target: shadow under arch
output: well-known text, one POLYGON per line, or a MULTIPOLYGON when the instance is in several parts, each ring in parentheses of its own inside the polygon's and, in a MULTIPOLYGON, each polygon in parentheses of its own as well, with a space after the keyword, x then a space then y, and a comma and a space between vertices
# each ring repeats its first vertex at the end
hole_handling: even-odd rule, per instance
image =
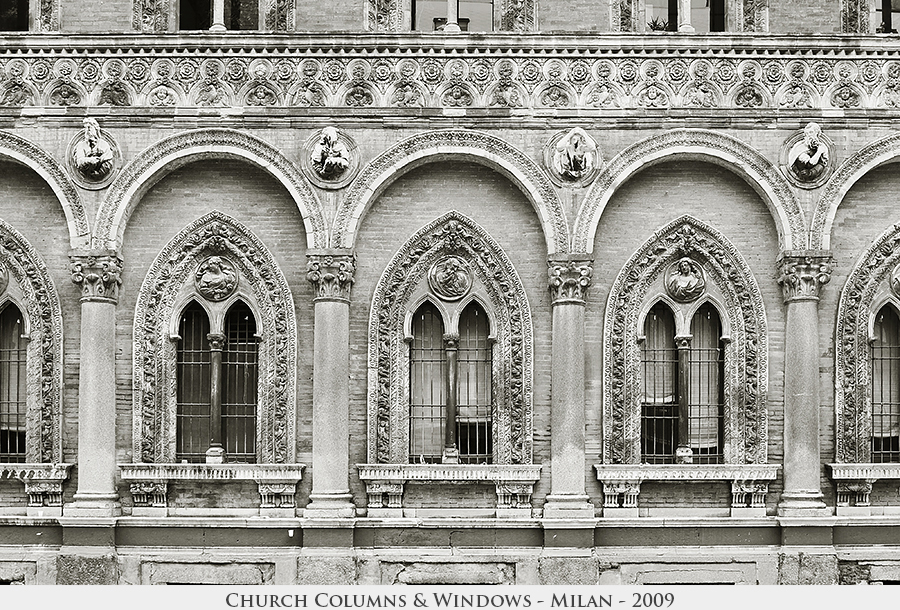
POLYGON ((594 239, 603 212, 616 191, 634 175, 652 165, 678 159, 697 159, 723 167, 744 179, 762 198, 774 219, 781 250, 805 249, 807 245, 807 230, 803 211, 790 185, 778 168, 750 146, 730 136, 709 130, 693 129, 676 129, 637 142, 618 154, 605 165, 586 194, 577 214, 573 234, 572 252, 593 252, 594 239))
POLYGON ((332 240, 333 248, 353 248, 363 218, 378 196, 394 181, 415 168, 428 163, 451 159, 467 160, 489 167, 511 180, 530 201, 536 212, 542 227, 549 255, 569 252, 569 235, 566 217, 557 193, 549 179, 537 163, 501 138, 483 132, 456 129, 426 132, 414 135, 397 143, 368 163, 350 185, 342 200, 335 219, 332 240))
POLYGON ((117 250, 121 245, 126 226, 131 214, 144 194, 155 184, 175 169, 194 161, 205 159, 237 159, 249 162, 271 175, 286 189, 298 207, 304 222, 308 248, 323 248, 327 246, 327 229, 321 204, 299 168, 274 146, 255 136, 232 129, 211 128, 182 132, 166 138, 150 146, 124 167, 111 185, 106 198, 98 211, 94 236, 95 247, 117 250))

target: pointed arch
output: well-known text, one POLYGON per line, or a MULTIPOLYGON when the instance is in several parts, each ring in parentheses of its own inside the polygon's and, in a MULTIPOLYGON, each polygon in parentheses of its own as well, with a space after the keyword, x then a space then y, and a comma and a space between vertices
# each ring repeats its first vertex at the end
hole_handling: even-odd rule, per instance
POLYGON ((364 215, 382 192, 395 180, 415 168, 426 163, 455 158, 479 163, 497 171, 511 180, 531 202, 540 220, 549 254, 566 253, 569 249, 568 226, 562 205, 549 179, 537 163, 501 138, 477 131, 463 130, 443 130, 417 134, 401 141, 372 160, 351 183, 338 209, 333 230, 332 247, 352 249, 364 215))
POLYGON ((724 419, 725 462, 733 464, 761 464, 767 462, 767 423, 766 404, 768 355, 766 314, 758 285, 748 265, 734 246, 720 233, 708 225, 690 216, 683 216, 662 228, 632 256, 619 273, 609 294, 604 322, 603 421, 603 462, 609 464, 638 464, 641 456, 640 434, 641 406, 639 316, 649 308, 645 304, 661 301, 671 304, 671 300, 661 299, 663 278, 668 268, 685 256, 701 267, 707 279, 707 291, 716 293, 723 306, 719 311, 723 327, 728 323, 730 334, 725 350, 724 419))
POLYGON ((616 191, 636 173, 654 164, 677 159, 697 159, 718 165, 740 176, 758 193, 766 204, 775 222, 781 251, 806 248, 807 236, 804 214, 787 180, 771 162, 750 146, 730 136, 708 130, 694 129, 676 129, 637 142, 617 155, 603 168, 584 198, 575 221, 572 251, 592 253, 596 231, 605 208, 616 191))
POLYGON ((252 163, 272 176, 286 189, 295 202, 303 218, 308 247, 323 248, 327 246, 326 224, 320 202, 298 167, 276 148, 256 136, 230 129, 215 128, 187 131, 165 138, 146 149, 119 172, 97 214, 95 234, 96 246, 117 250, 121 245, 128 219, 143 195, 155 184, 169 173, 190 162, 203 159, 238 159, 252 163))
POLYGON ((879 139, 867 145, 846 159, 834 173, 825 185, 813 215, 810 236, 810 248, 828 250, 831 246, 830 242, 833 223, 839 206, 854 184, 869 172, 885 164, 895 162, 900 158, 900 134, 894 134, 879 139))
POLYGON ((900 224, 895 224, 887 230, 865 251, 851 271, 840 295, 835 335, 837 343, 835 351, 835 414, 836 437, 835 460, 840 463, 871 463, 872 403, 870 376, 870 345, 872 320, 880 308, 889 303, 900 309, 898 274, 900 270, 900 224))
MULTIPOLYGON (((292 463, 295 455, 295 388, 297 337, 294 303, 287 281, 271 253, 261 241, 240 222, 218 211, 214 211, 191 223, 167 244, 153 262, 140 288, 135 312, 133 346, 133 442, 135 459, 147 463, 170 462, 174 460, 176 375, 175 366, 176 337, 171 332, 171 322, 194 296, 194 275, 206 256, 217 256, 228 260, 236 271, 236 294, 246 298, 257 316, 260 337, 259 360, 257 455, 259 463, 292 463)), ((236 297, 220 301, 227 308, 236 297)), ((196 299, 204 299, 201 292, 196 299)))
POLYGON ((4 158, 33 170, 46 182, 56 196, 66 217, 71 249, 84 248, 90 246, 90 229, 84 206, 77 190, 62 165, 40 147, 26 139, 8 132, 0 131, 0 158, 4 158))
POLYGON ((22 314, 28 334, 26 353, 26 463, 57 463, 62 461, 62 438, 63 337, 61 308, 59 298, 48 269, 36 251, 20 233, 0 219, 0 266, 9 280, 0 297, 0 302, 13 302, 22 314))
POLYGON ((530 464, 532 459, 533 375, 533 333, 530 309, 523 285, 511 262, 494 239, 474 221, 455 211, 441 216, 415 233, 395 255, 384 271, 376 287, 370 312, 368 346, 368 443, 370 463, 405 463, 409 461, 409 349, 404 330, 409 307, 422 305, 422 299, 413 301, 433 264, 444 256, 454 255, 466 261, 473 271, 473 280, 485 293, 491 310, 492 334, 495 339, 492 372, 494 395, 493 415, 495 464, 530 464))

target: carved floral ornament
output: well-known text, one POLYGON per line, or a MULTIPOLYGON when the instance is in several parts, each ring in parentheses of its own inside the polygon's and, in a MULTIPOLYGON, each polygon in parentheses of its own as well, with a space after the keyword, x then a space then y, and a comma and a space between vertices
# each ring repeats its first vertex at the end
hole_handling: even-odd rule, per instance
POLYGON ((588 289, 592 282, 593 269, 590 260, 550 260, 548 264, 549 286, 552 304, 564 302, 584 303, 586 298, 588 289))
MULTIPOLYGON (((530 464, 532 459, 532 389, 533 335, 530 310, 523 286, 511 263, 497 243, 472 220, 456 212, 450 212, 417 231, 392 259, 378 282, 373 299, 369 323, 368 442, 369 464, 403 464, 409 462, 409 346, 405 339, 404 323, 413 297, 421 292, 431 271, 453 260, 462 261, 487 301, 486 306, 493 314, 491 331, 495 339, 492 359, 494 387, 494 464, 530 464)), ((461 288, 459 273, 468 274, 453 263, 453 278, 448 280, 450 294, 456 295, 461 288)))
POLYGON ((863 254, 850 273, 841 293, 837 312, 835 362, 835 379, 836 441, 835 460, 839 463, 871 463, 872 405, 870 374, 870 337, 873 318, 885 304, 891 303, 900 308, 900 301, 894 287, 900 264, 900 224, 895 224, 881 235, 863 254))
POLYGON ((135 313, 133 348, 134 357, 133 424, 135 462, 171 462, 174 458, 176 391, 175 359, 176 345, 170 334, 172 323, 181 314, 176 309, 186 286, 191 284, 197 276, 211 279, 210 290, 230 284, 226 274, 221 273, 223 260, 233 266, 235 276, 240 277, 241 290, 247 290, 257 314, 259 336, 259 379, 276 379, 277 383, 257 383, 257 458, 260 463, 289 463, 294 462, 296 325, 292 295, 284 277, 267 248, 241 223, 219 212, 212 212, 192 223, 177 235, 157 256, 142 284, 135 313), (215 273, 210 262, 218 258, 219 272, 215 273))
POLYGON ((788 251, 782 254, 778 261, 779 273, 777 280, 782 289, 784 301, 788 302, 796 300, 817 300, 822 287, 830 281, 833 264, 832 258, 827 252, 809 251, 792 252, 788 251))
POLYGON ((609 294, 604 323, 604 464, 636 464, 640 462, 641 383, 639 334, 643 332, 639 325, 640 314, 667 291, 664 280, 687 260, 691 273, 701 268, 707 292, 716 292, 717 308, 729 333, 724 356, 724 453, 727 464, 764 464, 767 460, 767 425, 766 402, 768 360, 766 319, 761 293, 750 268, 736 249, 725 237, 707 225, 686 215, 662 228, 634 254, 618 275, 609 294))
POLYGON ((349 301, 351 288, 354 282, 354 276, 356 265, 356 257, 354 253, 337 251, 321 253, 311 252, 307 254, 307 280, 313 284, 317 299, 327 299, 349 301))

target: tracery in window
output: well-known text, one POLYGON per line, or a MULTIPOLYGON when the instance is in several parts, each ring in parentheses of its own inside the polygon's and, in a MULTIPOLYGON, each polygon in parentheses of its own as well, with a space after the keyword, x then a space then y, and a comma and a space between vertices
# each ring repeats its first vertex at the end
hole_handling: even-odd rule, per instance
POLYGON ((25 329, 22 316, 18 308, 12 303, 7 303, 0 314, 0 463, 26 462, 26 431, 27 415, 26 392, 26 350, 27 342, 24 336, 25 329))
POLYGON ((884 305, 875 317, 871 356, 872 412, 872 462, 878 463, 893 462, 900 462, 900 320, 892 304, 884 305))

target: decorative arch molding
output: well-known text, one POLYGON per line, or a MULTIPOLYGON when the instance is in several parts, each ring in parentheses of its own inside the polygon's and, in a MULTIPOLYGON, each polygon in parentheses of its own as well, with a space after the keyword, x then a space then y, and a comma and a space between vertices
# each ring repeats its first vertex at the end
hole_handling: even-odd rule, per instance
POLYGON ((402 140, 372 160, 349 186, 337 212, 333 233, 332 248, 352 248, 363 217, 376 199, 392 182, 411 170, 424 164, 449 158, 466 159, 494 169, 513 181, 531 202, 541 222, 549 255, 569 252, 568 226, 562 204, 549 178, 536 162, 501 138, 482 132, 466 130, 442 130, 418 134, 402 140))
POLYGON ((662 228, 632 256, 617 276, 608 299, 604 323, 603 419, 604 423, 603 464, 639 464, 641 456, 640 432, 641 404, 639 322, 648 301, 658 299, 651 289, 669 266, 683 257, 689 257, 703 268, 708 282, 715 285, 721 297, 723 327, 728 327, 730 335, 725 348, 724 397, 724 422, 725 462, 731 464, 763 464, 767 462, 767 420, 766 405, 768 356, 766 315, 760 290, 751 270, 736 248, 720 233, 708 225, 690 216, 683 216, 662 228))
POLYGON ((267 142, 255 136, 232 129, 210 128, 183 132, 164 139, 146 149, 119 172, 98 212, 95 233, 97 247, 117 250, 121 245, 128 219, 141 198, 151 187, 169 173, 186 164, 200 159, 237 159, 247 161, 265 171, 282 184, 296 203, 304 222, 308 247, 323 248, 327 245, 326 224, 321 204, 300 170, 284 154, 267 142))
POLYGON ((404 323, 417 288, 435 261, 446 255, 456 255, 466 260, 488 296, 495 340, 492 360, 493 408, 495 463, 511 465, 530 464, 532 460, 533 378, 533 331, 530 309, 523 285, 511 262, 494 239, 474 221, 455 211, 443 215, 415 233, 395 255, 384 271, 376 287, 370 312, 368 346, 368 459, 370 463, 409 463, 409 347, 404 329, 404 323))
POLYGON ((872 321, 879 308, 887 303, 900 305, 900 301, 891 289, 892 273, 900 264, 900 222, 889 228, 862 255, 850 273, 841 294, 837 311, 835 362, 836 463, 871 463, 872 403, 870 376, 870 342, 872 321))
POLYGON ((679 158, 697 159, 718 165, 740 176, 762 197, 774 219, 781 251, 806 247, 807 235, 804 214, 789 183, 776 166, 754 149, 736 138, 709 130, 691 129, 677 129, 637 142, 620 153, 605 166, 585 196, 575 222, 572 251, 592 253, 595 236, 603 211, 615 192, 635 174, 651 165, 679 158))
POLYGON ((90 244, 90 230, 84 206, 77 190, 62 165, 37 145, 26 139, 8 132, 0 131, 0 156, 16 163, 23 165, 37 173, 51 188, 62 206, 67 222, 71 249, 87 248, 90 244))
POLYGON ((830 250, 831 231, 838 208, 846 195, 856 182, 869 172, 884 164, 897 161, 900 156, 900 134, 894 134, 879 139, 867 145, 846 159, 834 173, 825 185, 813 215, 810 236, 810 249, 830 250))
POLYGON ((25 317, 28 341, 26 353, 26 463, 58 463, 62 461, 62 372, 63 328, 60 301, 48 269, 36 251, 19 232, 0 219, 0 264, 8 270, 11 280, 6 294, 0 297, 0 304, 12 301, 25 317))
POLYGON ((184 286, 193 282, 193 275, 204 257, 213 254, 226 257, 234 264, 259 316, 257 329, 260 336, 257 426, 257 456, 260 463, 293 463, 295 451, 295 388, 297 337, 294 303, 287 281, 271 253, 261 241, 240 222, 218 211, 213 211, 190 224, 166 245, 152 264, 141 286, 135 311, 133 349, 133 449, 136 461, 151 463, 173 462, 175 456, 176 373, 175 369, 176 339, 171 333, 171 320, 180 313, 175 308, 185 304, 179 296, 184 286))
POLYGON ((871 29, 870 25, 871 15, 874 9, 873 0, 840 0, 841 33, 846 33, 865 34, 869 33, 871 29))

